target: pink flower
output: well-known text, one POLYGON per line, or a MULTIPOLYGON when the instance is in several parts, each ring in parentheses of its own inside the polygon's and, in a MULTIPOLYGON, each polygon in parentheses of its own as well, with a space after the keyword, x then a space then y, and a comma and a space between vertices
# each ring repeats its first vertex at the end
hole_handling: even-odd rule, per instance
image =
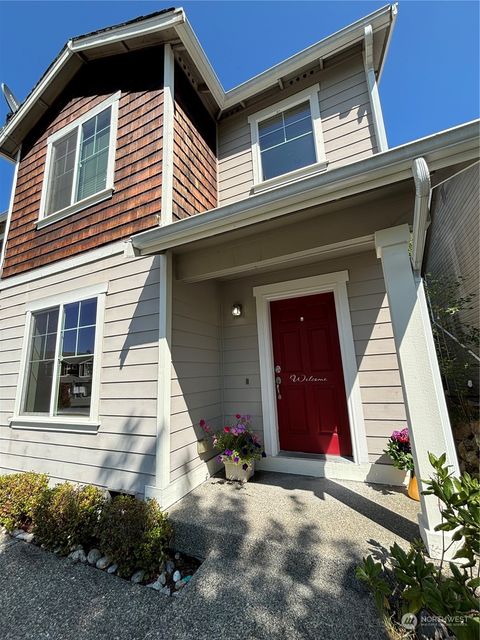
POLYGON ((238 421, 241 417, 241 415, 240 414, 236 414, 236 416, 235 416, 238 421))
POLYGON ((231 432, 230 431, 230 427, 229 426, 225 426, 224 428, 224 432, 227 433, 231 432))
POLYGON ((201 419, 199 423, 200 427, 203 427, 201 428, 205 427, 206 423, 204 419, 201 419))

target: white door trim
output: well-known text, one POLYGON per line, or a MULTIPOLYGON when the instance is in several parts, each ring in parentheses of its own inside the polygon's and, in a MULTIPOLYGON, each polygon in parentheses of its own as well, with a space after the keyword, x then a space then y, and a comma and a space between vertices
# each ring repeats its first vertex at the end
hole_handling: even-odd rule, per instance
POLYGON ((358 369, 355 354, 346 283, 349 279, 348 270, 294 280, 254 287, 253 294, 256 299, 258 338, 259 344, 261 393, 265 447, 268 455, 277 456, 280 452, 276 401, 270 309, 270 302, 274 300, 285 299, 333 291, 334 296, 338 330, 347 401, 353 457, 356 464, 368 463, 367 443, 358 376, 358 369))

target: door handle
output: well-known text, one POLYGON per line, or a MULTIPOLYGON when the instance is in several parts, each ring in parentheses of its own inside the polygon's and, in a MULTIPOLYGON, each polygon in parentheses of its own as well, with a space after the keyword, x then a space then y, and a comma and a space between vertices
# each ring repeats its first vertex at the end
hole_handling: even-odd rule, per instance
POLYGON ((277 395, 277 399, 279 400, 283 399, 282 398, 280 390, 280 386, 282 381, 280 376, 277 376, 275 379, 277 395))

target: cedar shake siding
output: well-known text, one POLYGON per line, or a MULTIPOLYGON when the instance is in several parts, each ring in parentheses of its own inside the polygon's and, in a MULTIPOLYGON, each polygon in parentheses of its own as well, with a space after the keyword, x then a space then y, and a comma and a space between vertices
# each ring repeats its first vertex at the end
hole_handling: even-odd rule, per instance
POLYGON ((27 271, 129 236, 157 225, 161 210, 163 113, 163 48, 156 47, 137 53, 131 53, 100 60, 86 64, 71 82, 62 96, 35 128, 23 144, 3 274, 3 278, 27 271), (48 137, 83 115, 120 89, 120 97, 114 173, 114 192, 111 198, 89 207, 42 228, 37 229, 46 158, 48 137))
POLYGON ((175 64, 175 92, 174 136, 173 201, 173 220, 179 220, 215 208, 217 203, 216 125, 178 64, 175 64))
POLYGON ((324 70, 306 73, 286 84, 283 90, 270 91, 268 96, 238 113, 226 116, 219 122, 218 141, 219 205, 227 205, 250 196, 253 183, 252 139, 248 117, 257 112, 318 83, 320 84, 319 99, 321 121, 327 164, 327 171, 368 157, 377 152, 370 101, 361 51, 324 70))

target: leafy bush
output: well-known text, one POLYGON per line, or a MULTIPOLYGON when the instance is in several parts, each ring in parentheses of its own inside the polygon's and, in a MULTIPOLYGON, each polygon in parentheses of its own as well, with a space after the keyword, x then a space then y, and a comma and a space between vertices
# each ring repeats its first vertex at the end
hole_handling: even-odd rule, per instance
POLYGON ((106 497, 103 491, 93 486, 76 486, 65 481, 44 492, 36 505, 34 512, 34 532, 36 539, 48 549, 60 548, 62 553, 68 553, 74 546, 81 545, 86 548, 92 545, 95 538, 99 519, 106 502, 106 497))
POLYGON ((118 572, 119 576, 128 576, 136 569, 144 569, 147 578, 158 573, 165 558, 165 552, 172 534, 172 529, 165 513, 161 511, 155 500, 141 501, 129 496, 117 496, 104 508, 98 528, 101 550, 109 556, 119 567, 118 572))
POLYGON ((414 543, 407 553, 395 543, 390 549, 390 560, 382 563, 376 561, 369 555, 356 570, 357 578, 365 582, 374 593, 377 606, 384 616, 390 616, 394 624, 399 624, 402 615, 424 613, 437 618, 453 631, 458 640, 467 640, 480 636, 480 605, 475 592, 480 586, 480 579, 474 569, 478 566, 480 558, 480 483, 465 472, 460 478, 454 478, 445 464, 446 458, 445 454, 438 458, 429 453, 430 461, 435 471, 433 478, 426 482, 428 489, 422 493, 436 496, 441 503, 442 522, 434 529, 444 532, 453 532, 451 545, 461 541, 461 548, 455 553, 454 558, 467 560, 460 569, 454 562, 449 563, 449 574, 443 572, 444 557, 449 548, 444 546, 441 563, 437 566, 426 559, 423 543, 414 543))
POLYGON ((23 528, 28 529, 32 526, 33 513, 36 505, 48 487, 48 475, 31 472, 25 473, 17 473, 0 476, 0 524, 10 531, 16 528, 23 528))

